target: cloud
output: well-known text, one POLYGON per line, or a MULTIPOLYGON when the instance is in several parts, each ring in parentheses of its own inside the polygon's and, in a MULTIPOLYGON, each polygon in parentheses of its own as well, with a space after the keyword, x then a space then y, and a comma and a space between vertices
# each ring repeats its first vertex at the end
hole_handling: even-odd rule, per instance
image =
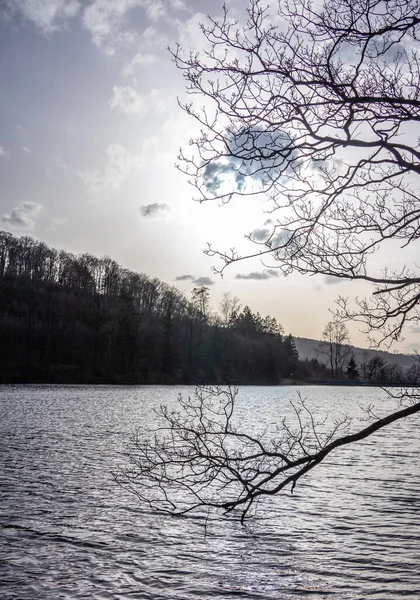
MULTIPOLYGON (((115 54, 117 48, 121 46, 126 46, 131 44, 136 40, 138 36, 136 31, 127 27, 128 23, 128 13, 137 8, 141 8, 145 11, 148 18, 154 22, 158 22, 167 15, 168 9, 168 5, 166 1, 160 0, 94 0, 84 11, 82 20, 84 28, 90 33, 93 43, 106 54, 110 56, 115 54)), ((172 8, 182 8, 176 6, 173 1, 169 0, 172 8)))
POLYGON ((206 188, 211 193, 215 194, 219 191, 224 179, 223 175, 233 175, 238 189, 241 190, 243 186, 243 177, 239 172, 234 170, 233 162, 230 158, 227 163, 218 162, 208 163, 203 171, 203 181, 206 188))
POLYGON ((247 130, 233 134, 226 141, 226 151, 228 155, 217 161, 209 162, 204 168, 202 173, 204 184, 208 191, 213 194, 223 194, 231 192, 234 185, 237 192, 256 191, 255 186, 261 191, 271 180, 286 177, 291 170, 289 161, 294 160, 294 175, 298 166, 297 155, 294 149, 293 141, 287 132, 279 130, 272 132, 261 129, 251 128, 247 130), (246 189, 246 183, 251 187, 246 189), (224 184, 228 185, 226 190, 224 184))
POLYGON ((156 21, 160 20, 165 15, 167 10, 164 4, 161 0, 152 0, 146 3, 146 12, 148 16, 151 20, 156 21))
POLYGON ((272 229, 264 228, 260 228, 253 230, 250 234, 250 239, 257 242, 266 243, 270 248, 274 249, 287 243, 291 236, 293 232, 283 229, 279 230, 274 233, 277 228, 272 229))
POLYGON ((139 52, 132 58, 130 62, 126 63, 123 68, 123 74, 125 77, 132 76, 137 66, 142 67, 146 67, 159 62, 160 58, 156 55, 151 53, 144 53, 139 52))
POLYGON ((175 279, 175 281, 192 281, 196 278, 192 275, 188 274, 183 274, 185 275, 177 276, 175 279))
POLYGON ((105 158, 99 168, 89 168, 79 172, 78 174, 88 192, 94 194, 115 192, 120 190, 135 169, 140 169, 146 166, 155 163, 157 164, 160 159, 158 139, 150 137, 144 140, 136 149, 132 151, 120 144, 116 143, 112 143, 107 146, 105 158))
POLYGON ((207 286, 214 285, 214 281, 209 278, 209 277, 204 276, 202 277, 198 277, 193 280, 193 282, 195 285, 202 286, 207 286))
POLYGON ((82 21, 84 28, 90 33, 93 43, 107 55, 114 55, 116 46, 127 45, 135 41, 136 33, 132 30, 128 29, 124 29, 126 15, 131 10, 142 5, 141 0, 95 0, 84 10, 82 21))
POLYGON ((169 205, 162 203, 154 203, 147 205, 141 205, 140 209, 141 216, 150 218, 164 216, 170 209, 169 205))
POLYGON ((4 147, 0 145, 0 159, 3 158, 7 158, 9 155, 9 151, 4 148, 4 147))
POLYGON ((6 0, 6 7, 9 11, 19 13, 26 19, 34 23, 37 28, 43 33, 47 35, 55 31, 64 25, 67 20, 76 16, 80 8, 80 2, 77 0, 6 0))
POLYGON ((180 10, 187 10, 186 4, 185 4, 184 0, 169 0, 170 5, 175 9, 180 10))
POLYGON ((46 229, 46 231, 51 231, 51 232, 55 231, 61 227, 69 222, 69 218, 52 218, 49 225, 46 229))
POLYGON ((194 284, 198 286, 207 286, 214 285, 215 282, 208 277, 204 276, 196 277, 190 274, 183 274, 185 275, 177 276, 174 281, 190 281, 194 284))
POLYGON ((140 50, 143 51, 161 49, 166 49, 169 44, 169 37, 153 26, 148 26, 142 33, 139 39, 140 45, 140 50))
MULTIPOLYGON (((234 47, 227 48, 225 44, 219 44, 213 45, 203 33, 202 29, 202 25, 212 28, 211 22, 207 14, 200 12, 196 12, 181 4, 175 1, 170 4, 179 4, 176 8, 195 13, 189 20, 181 19, 177 20, 178 30, 178 43, 182 49, 182 53, 186 55, 190 53, 194 54, 198 53, 202 56, 210 52, 217 58, 228 63, 232 64, 234 60, 240 57, 240 52, 234 47)), ((233 13, 238 11, 233 8, 232 15, 227 17, 227 23, 230 28, 230 32, 233 37, 237 34, 243 38, 244 33, 242 29, 233 17, 233 13)), ((219 14, 213 12, 213 16, 218 20, 224 19, 221 9, 222 3, 213 3, 215 7, 214 10, 220 11, 219 14)), ((206 3, 202 3, 204 8, 206 3)))
POLYGON ((254 280, 259 281, 266 280, 279 277, 279 272, 274 269, 267 269, 264 271, 257 272, 253 272, 246 274, 237 274, 235 278, 241 280, 254 280))
POLYGON ((122 72, 125 77, 132 76, 138 67, 143 68, 147 67, 160 61, 161 60, 157 53, 160 50, 165 50, 165 54, 170 41, 167 35, 160 30, 153 26, 148 26, 141 34, 138 39, 137 52, 131 60, 125 63, 122 72))
POLYGON ((146 99, 132 88, 127 86, 128 87, 113 86, 113 93, 109 101, 111 109, 116 110, 130 116, 144 117, 147 111, 146 99))
POLYGON ((9 214, 4 214, 0 216, 0 220, 4 224, 14 228, 25 229, 32 229, 35 227, 36 223, 44 209, 42 205, 34 202, 22 202, 17 207, 13 208, 9 214))
POLYGON ((178 25, 179 32, 178 35, 179 45, 187 52, 193 52, 191 53, 201 52, 204 50, 210 50, 210 45, 207 41, 201 30, 200 24, 208 22, 205 13, 197 13, 187 21, 180 21, 178 25))
POLYGON ((166 108, 166 103, 159 90, 153 89, 147 94, 141 94, 129 86, 114 86, 112 95, 109 101, 110 108, 131 117, 143 118, 148 112, 162 113, 166 108))
POLYGON ((99 193, 119 190, 128 177, 130 171, 136 160, 132 153, 125 147, 116 143, 108 145, 106 152, 106 160, 102 169, 92 169, 79 173, 79 174, 88 191, 95 194, 99 193))
POLYGON ((334 277, 328 275, 324 277, 324 283, 328 285, 335 285, 343 282, 343 279, 338 277, 334 277))
POLYGON ((251 232, 251 238, 254 240, 264 242, 267 240, 271 233, 269 229, 261 228, 259 229, 255 229, 255 230, 251 232))
POLYGON ((273 236, 270 241, 271 243, 271 247, 283 246, 285 244, 290 240, 293 234, 292 230, 282 229, 273 235, 273 236))

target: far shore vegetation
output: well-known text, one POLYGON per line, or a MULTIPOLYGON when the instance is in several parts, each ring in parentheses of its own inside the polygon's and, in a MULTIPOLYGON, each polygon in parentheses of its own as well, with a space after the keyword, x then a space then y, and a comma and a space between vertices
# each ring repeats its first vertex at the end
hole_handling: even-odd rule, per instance
POLYGON ((176 288, 154 277, 124 269, 109 257, 98 258, 90 254, 75 255, 48 247, 45 243, 26 236, 18 238, 7 232, 0 232, 0 383, 94 383, 127 384, 171 384, 224 383, 266 385, 314 383, 355 384, 380 384, 417 383, 417 364, 408 370, 389 363, 380 356, 370 355, 356 363, 347 331, 332 322, 326 326, 317 358, 300 360, 292 334, 286 334, 275 318, 261 315, 247 306, 242 307, 237 297, 226 293, 217 313, 211 309, 209 288, 203 286, 194 288, 189 298, 176 288))

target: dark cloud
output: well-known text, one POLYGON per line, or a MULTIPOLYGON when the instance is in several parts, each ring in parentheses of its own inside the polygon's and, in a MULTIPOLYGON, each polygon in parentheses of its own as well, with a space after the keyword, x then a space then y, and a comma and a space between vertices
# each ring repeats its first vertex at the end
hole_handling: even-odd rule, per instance
POLYGON ((40 204, 32 202, 23 202, 11 210, 9 214, 4 214, 0 216, 0 219, 3 224, 13 227, 24 229, 33 229, 38 219, 43 211, 43 206, 40 204))
POLYGON ((202 276, 204 277, 198 277, 193 280, 193 282, 195 285, 202 286, 207 286, 214 285, 214 281, 212 280, 208 277, 202 276))
POLYGON ((274 269, 267 269, 264 271, 257 272, 253 272, 246 274, 237 274, 235 278, 242 280, 258 280, 256 281, 267 280, 273 278, 279 277, 279 272, 274 269))
POLYGON ((251 232, 251 238, 257 241, 259 241, 263 242, 267 240, 270 234, 270 230, 265 228, 261 228, 259 229, 255 229, 255 230, 251 232))
POLYGON ((147 217, 151 218, 165 215, 170 209, 169 205, 162 203, 151 203, 153 204, 143 205, 140 208, 140 212, 143 217, 147 217))
POLYGON ((184 275, 177 276, 175 279, 175 281, 192 281, 196 278, 192 275, 188 274, 184 274, 184 275))
POLYGON ((205 168, 203 172, 203 178, 204 184, 207 190, 215 194, 219 189, 222 183, 222 175, 231 173, 233 170, 231 164, 209 163, 205 168))
MULTIPOLYGON (((226 176, 230 176, 234 178, 238 192, 244 191, 245 183, 247 178, 265 184, 269 181, 270 175, 274 178, 278 177, 279 170, 285 177, 287 174, 289 161, 297 157, 291 137, 285 131, 276 131, 270 132, 265 130, 252 129, 235 134, 229 139, 227 152, 236 155, 225 157, 219 161, 210 162, 203 168, 203 179, 206 189, 213 194, 218 194, 226 176), (280 152, 285 149, 284 158, 280 152)), ((294 169, 298 166, 296 162, 294 169)))
POLYGON ((206 276, 196 277, 194 275, 188 274, 183 274, 185 275, 176 276, 175 281, 191 281, 194 285, 201 286, 207 286, 214 285, 214 281, 207 277, 206 276))
POLYGON ((288 242, 292 235, 292 232, 284 229, 278 231, 271 239, 272 248, 273 247, 279 246, 283 245, 288 242))
POLYGON ((250 237, 253 240, 259 242, 268 242, 269 246, 272 248, 283 245, 288 242, 293 232, 283 229, 282 229, 274 233, 272 229, 264 228, 257 228, 251 232, 250 237))
POLYGON ((342 278, 330 276, 325 276, 324 279, 324 283, 328 285, 335 285, 340 283, 343 281, 342 278))

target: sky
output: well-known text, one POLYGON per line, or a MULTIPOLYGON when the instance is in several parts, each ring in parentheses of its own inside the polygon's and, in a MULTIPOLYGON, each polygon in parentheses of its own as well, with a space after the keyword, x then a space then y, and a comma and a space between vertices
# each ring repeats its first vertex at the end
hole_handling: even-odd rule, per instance
MULTIPOLYGON (((209 241, 219 250, 245 246, 244 235, 263 226, 268 217, 263 205, 239 198, 224 206, 194 202, 194 192, 186 177, 175 168, 179 147, 186 147, 198 128, 179 107, 177 98, 185 99, 184 81, 167 48, 178 44, 193 50, 203 48, 199 23, 204 21, 210 4, 202 0, 2 0, 0 10, 0 228, 18 235, 31 235, 54 247, 77 254, 88 252, 98 256, 109 255, 124 267, 154 276, 183 290, 189 296, 194 286, 209 285, 213 307, 217 309, 224 292, 230 292, 255 311, 276 317, 286 331, 296 336, 320 339, 337 295, 354 295, 356 286, 322 277, 284 276, 256 261, 231 265, 222 278, 211 270, 216 261, 202 253, 209 241)), ((409 351, 416 347, 415 331, 410 332, 396 350, 409 351)), ((365 347, 365 336, 350 325, 352 343, 365 347)), ((242 0, 229 0, 228 5, 233 17, 243 6, 242 0)), ((211 2, 212 17, 220 16, 222 3, 211 2)))

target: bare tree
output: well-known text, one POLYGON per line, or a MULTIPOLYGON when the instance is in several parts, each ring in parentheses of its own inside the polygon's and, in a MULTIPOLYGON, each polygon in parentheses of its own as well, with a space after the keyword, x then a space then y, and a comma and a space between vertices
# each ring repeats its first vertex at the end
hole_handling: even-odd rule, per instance
POLYGON ((336 377, 338 375, 343 373, 345 364, 351 353, 351 349, 349 345, 350 341, 349 331, 346 325, 340 321, 334 320, 327 323, 322 334, 323 340, 320 344, 318 352, 326 356, 330 367, 332 377, 336 377))
MULTIPOLYGON (((201 201, 216 200, 227 203, 236 195, 262 197, 270 201, 271 223, 247 235, 258 247, 247 255, 208 247, 207 254, 221 258, 220 271, 233 262, 256 257, 287 274, 293 272, 371 283, 372 296, 351 303, 341 297, 338 317, 362 322, 374 343, 398 341, 406 324, 420 322, 420 274, 415 262, 420 233, 420 145, 417 132, 420 114, 419 0, 325 0, 322 6, 309 0, 278 0, 275 11, 260 0, 250 0, 246 23, 234 22, 226 10, 220 20, 209 18, 202 24, 203 52, 189 53, 179 46, 172 52, 176 63, 184 74, 188 92, 200 101, 185 104, 182 108, 202 125, 200 135, 191 141, 189 153, 181 152, 179 167, 189 175, 201 201), (397 249, 402 262, 392 269, 376 258, 397 249)), ((228 512, 239 509, 243 520, 258 497, 276 494, 308 473, 338 447, 361 440, 394 421, 420 412, 420 390, 411 388, 398 391, 399 409, 384 418, 374 418, 372 423, 358 432, 342 435, 348 421, 339 421, 324 435, 303 402, 295 405, 296 427, 281 421, 277 437, 269 440, 233 428, 234 392, 213 389, 189 400, 180 399, 180 413, 162 409, 163 426, 149 443, 135 437, 130 455, 133 468, 124 472, 121 481, 152 507, 173 514, 184 514, 200 507, 221 508, 228 512)))
POLYGON ((228 326, 231 320, 234 315, 238 314, 241 309, 240 299, 236 295, 232 295, 231 292, 226 292, 222 295, 222 299, 220 303, 220 312, 222 317, 222 321, 224 326, 228 326))
POLYGON ((202 319, 207 320, 210 314, 210 298, 209 287, 204 286, 193 288, 191 293, 192 297, 192 303, 195 308, 202 319))
POLYGON ((399 340, 405 323, 419 321, 420 277, 409 249, 418 243, 420 228, 420 205, 418 195, 420 168, 418 125, 420 118, 420 63, 418 39, 420 17, 418 0, 325 0, 321 9, 307 0, 279 0, 274 11, 259 0, 250 0, 246 25, 232 21, 226 9, 221 21, 210 18, 202 26, 204 52, 189 55, 179 46, 174 52, 175 61, 184 74, 188 92, 201 101, 184 105, 184 109, 202 125, 201 135, 191 142, 191 154, 181 153, 180 168, 189 174, 201 201, 216 199, 227 203, 234 195, 263 195, 271 200, 272 228, 258 229, 248 237, 258 245, 257 250, 245 256, 233 250, 224 253, 209 246, 207 253, 222 258, 222 267, 251 256, 274 262, 285 274, 293 271, 351 280, 362 280, 373 284, 372 296, 353 305, 341 298, 341 311, 345 316, 362 321, 376 342, 399 340), (389 251, 400 247, 401 264, 393 270, 378 267, 372 256, 379 249, 389 251))
POLYGON ((234 412, 237 389, 228 387, 199 387, 193 396, 186 398, 180 396, 177 410, 171 411, 164 405, 157 413, 162 424, 154 431, 154 436, 147 440, 140 431, 135 434, 127 454, 130 465, 114 475, 118 483, 132 492, 153 510, 177 516, 217 509, 236 514, 244 521, 257 501, 263 497, 278 494, 286 488, 294 489, 298 481, 338 448, 362 440, 391 423, 420 411, 420 394, 416 395, 417 403, 412 404, 413 394, 409 394, 409 405, 382 418, 374 417, 373 423, 354 433, 344 434, 350 424, 348 417, 335 420, 330 429, 325 429, 325 420, 317 421, 301 397, 293 404, 294 422, 282 419, 274 436, 246 432, 234 426, 234 412))

